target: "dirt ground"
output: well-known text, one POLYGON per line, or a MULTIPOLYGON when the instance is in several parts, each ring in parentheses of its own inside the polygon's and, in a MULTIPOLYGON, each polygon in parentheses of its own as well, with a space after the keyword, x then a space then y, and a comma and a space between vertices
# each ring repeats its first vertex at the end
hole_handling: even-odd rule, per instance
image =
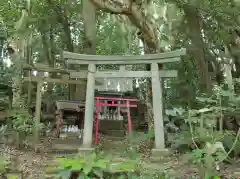
POLYGON ((4 151, 1 152, 2 155, 7 156, 11 158, 12 163, 14 163, 14 170, 16 167, 18 171, 23 172, 24 176, 24 179, 31 179, 29 178, 36 179, 40 179, 41 177, 39 176, 43 176, 44 168, 45 167, 44 165, 48 159, 47 160, 47 156, 40 155, 33 153, 35 152, 27 151, 21 151, 11 148, 5 147, 4 151))
MULTIPOLYGON (((48 153, 42 154, 36 154, 35 152, 29 151, 22 151, 6 148, 6 152, 11 155, 17 157, 17 161, 19 170, 23 171, 24 177, 24 179, 40 179, 44 176, 44 172, 48 165, 49 163, 50 165, 52 158, 53 160, 53 155, 47 154, 48 153)), ((163 161, 159 162, 151 162, 143 161, 142 165, 144 169, 150 170, 153 172, 161 171, 161 172, 165 171, 168 175, 172 176, 176 176, 186 178, 189 176, 197 176, 197 171, 194 167, 190 167, 186 160, 185 161, 183 157, 175 156, 171 156, 169 157, 165 157, 163 161)), ((231 178, 237 178, 240 177, 240 175, 237 177, 236 172, 238 169, 240 173, 240 165, 229 165, 221 166, 221 170, 220 170, 222 178, 230 179, 231 178)))
MULTIPOLYGON (((2 153, 4 155, 8 155, 15 160, 18 169, 23 172, 24 179, 40 179, 44 176, 44 172, 47 167, 51 162, 54 159, 55 155, 48 153, 38 153, 38 154, 33 151, 29 150, 18 150, 11 148, 6 147, 2 153)), ((146 159, 142 160, 142 167, 150 171, 154 172, 161 171, 165 171, 168 175, 172 176, 176 176, 184 178, 187 178, 187 176, 197 176, 197 169, 190 165, 184 156, 172 155, 171 156, 165 157, 159 162, 152 162, 146 159)), ((231 179, 230 178, 240 178, 240 161, 237 161, 232 164, 225 164, 220 167, 221 178, 231 179)), ((114 153, 113 158, 121 158, 114 150, 111 150, 111 153, 114 153)), ((116 145, 120 146, 119 140, 116 145)), ((110 151, 105 151, 106 153, 110 153, 110 151)))

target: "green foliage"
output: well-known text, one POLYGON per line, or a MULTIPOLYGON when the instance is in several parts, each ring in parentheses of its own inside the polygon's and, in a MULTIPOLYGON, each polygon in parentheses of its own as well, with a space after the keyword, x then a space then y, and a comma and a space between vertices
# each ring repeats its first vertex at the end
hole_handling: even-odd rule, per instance
MULTIPOLYGON (((165 106, 170 107, 174 106, 188 109, 178 122, 182 120, 181 125, 182 132, 174 136, 174 144, 176 148, 183 146, 193 149, 195 160, 200 152, 204 153, 203 149, 207 143, 214 145, 218 141, 222 142, 225 148, 230 149, 236 137, 235 132, 218 131, 221 127, 218 122, 224 127, 225 119, 226 116, 236 116, 239 112, 240 101, 238 97, 218 89, 211 98, 202 97, 197 99, 197 104, 195 104, 196 95, 198 94, 199 73, 196 62, 200 58, 191 54, 193 48, 204 49, 204 58, 209 64, 213 64, 213 76, 220 71, 222 73, 223 65, 232 61, 233 64, 240 64, 232 56, 227 59, 223 47, 232 45, 236 38, 231 32, 239 25, 239 2, 226 0, 218 1, 214 0, 192 1, 188 0, 180 1, 153 1, 148 5, 143 1, 139 0, 139 14, 143 13, 145 18, 143 22, 154 24, 153 28, 148 31, 155 30, 156 36, 159 40, 156 51, 167 51, 179 48, 186 47, 189 53, 178 63, 164 66, 165 69, 178 69, 179 75, 178 80, 165 80, 167 88, 164 92, 165 106), (189 7, 198 12, 197 17, 191 19, 201 21, 201 35, 195 33, 195 37, 204 40, 203 46, 198 45, 194 47, 191 31, 194 27, 188 21, 188 14, 184 10, 189 7)), ((38 0, 34 1, 11 0, 0 2, 0 12, 2 12, 0 17, 1 29, 11 38, 13 37, 17 44, 19 38, 28 41, 26 49, 26 53, 30 52, 24 61, 34 65, 37 62, 45 63, 51 66, 58 67, 63 66, 63 62, 59 55, 62 50, 70 50, 72 45, 74 52, 83 53, 84 39, 83 26, 81 14, 81 1, 44 1, 38 0)), ((140 38, 144 41, 138 34, 140 29, 126 17, 118 14, 106 13, 102 10, 97 12, 97 54, 112 55, 141 54, 144 50, 144 45, 139 44, 140 38)), ((16 100, 21 102, 21 104, 16 104, 11 113, 14 119, 12 123, 14 130, 27 134, 31 134, 33 129, 33 121, 25 106, 25 99, 20 90, 16 92, 22 96, 16 100)), ((128 149, 125 155, 132 158, 139 158, 138 146, 140 142, 154 139, 154 133, 149 132, 148 136, 128 139, 128 149)), ((15 83, 22 85, 20 70, 15 68, 7 69, 5 67, 0 69, 0 81, 4 78, 3 83, 11 86, 11 77, 18 77, 15 83)), ((68 99, 66 87, 62 88, 54 84, 52 98, 56 98, 68 99)), ((7 105, 7 99, 6 90, 2 91, 0 86, 0 108, 4 109, 7 105)), ((240 143, 239 140, 232 151, 238 155, 240 143)), ((146 83, 140 85, 141 90, 145 94, 144 88, 146 83)), ((137 66, 133 69, 144 69, 144 67, 137 66)), ((13 59, 14 65, 19 61, 13 59)), ((201 159, 201 163, 206 160, 201 159)), ((213 83, 217 80, 213 79, 213 83)))
MULTIPOLYGON (((81 177, 86 178, 90 178, 95 177, 102 178, 106 175, 108 175, 105 173, 131 173, 136 171, 138 165, 138 161, 134 160, 126 161, 118 163, 112 162, 111 159, 98 157, 95 152, 90 155, 91 156, 81 157, 77 156, 73 158, 57 158, 58 164, 58 168, 54 169, 57 172, 56 177, 60 178, 69 179, 72 173, 76 173, 81 177)), ((53 169, 49 168, 45 170, 47 171, 46 172, 52 171, 53 169)))
POLYGON ((85 177, 86 177, 92 172, 96 175, 102 178, 103 176, 102 170, 107 168, 107 166, 109 163, 109 161, 107 160, 101 159, 97 159, 97 157, 95 153, 89 156, 91 157, 76 159, 67 159, 69 158, 63 159, 58 159, 58 160, 60 163, 60 170, 63 170, 60 172, 60 176, 63 176, 61 177, 66 178, 67 175, 70 177, 71 172, 81 172, 81 174, 85 177))
POLYGON ((129 136, 127 136, 125 143, 127 144, 126 147, 126 149, 122 152, 121 153, 121 157, 132 159, 140 162, 141 158, 142 155, 149 156, 149 155, 154 143, 155 135, 154 131, 149 131, 147 134, 143 133, 136 132, 132 132, 129 136))
POLYGON ((27 139, 27 136, 29 136, 33 135, 36 128, 40 129, 40 133, 44 130, 44 126, 45 127, 43 123, 40 123, 39 126, 36 126, 34 118, 31 116, 26 108, 19 108, 17 109, 13 109, 11 112, 12 116, 12 120, 10 121, 8 121, 8 126, 9 130, 14 130, 12 131, 16 132, 16 139, 18 143, 21 146, 16 146, 21 148, 24 147, 28 148, 29 146, 27 139))
POLYGON ((21 178, 21 172, 18 171, 20 171, 17 167, 16 169, 16 164, 12 158, 16 156, 11 156, 7 153, 4 153, 6 152, 1 150, 1 153, 4 154, 0 156, 0 178, 13 179, 17 179, 21 178))
POLYGON ((232 94, 227 91, 222 90, 221 88, 217 88, 215 94, 209 98, 203 97, 197 97, 197 101, 198 101, 197 105, 198 109, 192 109, 185 111, 181 117, 186 121, 180 136, 175 136, 174 145, 175 148, 181 148, 181 145, 190 146, 195 149, 195 147, 192 142, 195 141, 197 145, 202 146, 207 142, 214 143, 217 141, 223 141, 226 136, 232 135, 232 133, 228 131, 223 130, 223 127, 225 118, 224 116, 230 113, 233 116, 237 114, 239 109, 239 102, 237 97, 233 97, 232 94), (191 132, 191 135, 188 133, 191 132))
POLYGON ((147 169, 142 169, 140 175, 137 179, 176 179, 179 177, 176 177, 168 175, 169 174, 165 171, 155 171, 147 169))
MULTIPOLYGON (((3 62, 3 60, 0 56, 0 111, 4 111, 7 112, 7 110, 11 104, 10 105, 10 100, 9 95, 10 91, 9 74, 9 70, 5 65, 3 62)), ((4 51, 4 49, 1 50, 4 51)))
POLYGON ((233 98, 233 94, 223 90, 221 88, 217 88, 214 95, 209 98, 205 98, 203 97, 197 98, 198 104, 199 109, 190 109, 185 112, 182 117, 185 118, 186 130, 180 133, 180 136, 175 137, 174 144, 176 148, 181 148, 181 146, 190 147, 192 150, 189 156, 190 161, 198 167, 200 176, 203 178, 207 178, 209 177, 216 176, 218 172, 219 164, 227 159, 229 155, 234 149, 238 149, 239 143, 238 145, 239 132, 235 135, 231 132, 223 130, 224 115, 230 111, 234 111, 233 108, 238 112, 239 108, 237 100, 235 100, 239 98, 233 98), (226 149, 230 150, 227 153, 226 149), (228 138, 231 136, 233 138, 228 138))
POLYGON ((9 106, 9 101, 10 103, 9 99, 8 94, 8 89, 4 89, 3 86, 5 85, 1 85, 0 94, 0 111, 5 111, 5 108, 6 110, 9 106))
MULTIPOLYGON (((207 179, 207 178, 216 176, 218 174, 219 166, 218 166, 220 161, 221 162, 226 158, 226 154, 225 151, 220 150, 213 153, 210 153, 209 151, 210 149, 208 148, 204 148, 206 149, 196 149, 191 152, 189 156, 189 159, 193 164, 197 166, 200 176, 207 179)), ((219 149, 218 147, 217 149, 219 149)))
POLYGON ((5 145, 5 133, 7 129, 7 128, 6 124, 5 127, 3 124, 0 128, 0 149, 5 147, 4 143, 5 145))
POLYGON ((3 141, 4 142, 5 142, 4 137, 5 139, 5 134, 7 127, 5 126, 1 126, 0 131, 0 154, 1 152, 0 157, 0 178, 3 177, 4 179, 5 174, 9 171, 13 169, 13 165, 12 158, 8 153, 5 153, 5 149, 4 151, 5 145, 1 145, 3 141))
POLYGON ((13 123, 13 127, 16 131, 20 132, 24 132, 31 133, 32 131, 32 121, 31 117, 26 109, 20 109, 12 111, 13 116, 12 114, 14 120, 12 121, 13 123))
POLYGON ((224 146, 227 150, 231 150, 232 149, 232 152, 230 156, 233 157, 238 158, 240 155, 240 141, 238 140, 236 141, 237 134, 230 132, 227 134, 226 134, 222 140, 222 142, 224 146), (234 143, 235 141, 236 143, 234 147, 233 149, 232 147, 234 143))
POLYGON ((6 172, 9 167, 11 163, 10 158, 7 156, 0 156, 0 176, 6 172))

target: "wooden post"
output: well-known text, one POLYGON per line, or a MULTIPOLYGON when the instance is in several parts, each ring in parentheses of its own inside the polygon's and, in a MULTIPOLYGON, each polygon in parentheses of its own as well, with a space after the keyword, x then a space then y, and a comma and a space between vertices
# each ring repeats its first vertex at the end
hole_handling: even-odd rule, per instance
POLYGON ((91 148, 92 144, 93 123, 94 121, 94 101, 95 83, 95 76, 96 68, 95 64, 89 64, 88 68, 87 85, 86 98, 85 109, 84 126, 83 145, 86 148, 91 148))
POLYGON ((156 149, 164 149, 165 147, 164 131, 163 118, 163 113, 162 96, 162 92, 161 79, 159 76, 159 70, 158 63, 154 62, 151 65, 152 83, 152 92, 153 98, 152 96, 153 106, 153 115, 154 121, 155 139, 155 145, 156 149))
POLYGON ((37 89, 36 102, 35 117, 35 143, 37 144, 39 142, 40 132, 40 126, 41 110, 42 94, 41 90, 42 88, 43 82, 41 81, 39 81, 37 85, 37 89))
MULTIPOLYGON (((120 91, 118 92, 122 91, 120 92, 125 91, 125 87, 126 89, 125 84, 125 83, 127 79, 121 78, 117 78, 119 79, 112 79, 114 80, 118 80, 118 82, 120 86, 120 91)), ((126 69, 125 70, 125 65, 120 65, 119 70, 120 72, 124 72, 126 69)))
POLYGON ((132 124, 131 115, 131 111, 129 110, 131 110, 129 106, 130 104, 129 103, 131 102, 127 101, 127 110, 128 124, 128 134, 131 134, 132 132, 132 124))

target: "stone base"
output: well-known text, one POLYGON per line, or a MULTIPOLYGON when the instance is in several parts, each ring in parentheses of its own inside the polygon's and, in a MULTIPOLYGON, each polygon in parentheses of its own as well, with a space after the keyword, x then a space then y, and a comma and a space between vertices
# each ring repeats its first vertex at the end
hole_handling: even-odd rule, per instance
POLYGON ((153 148, 152 151, 152 155, 163 156, 167 156, 171 153, 167 148, 163 149, 159 149, 153 148))
POLYGON ((240 171, 236 172, 234 172, 233 175, 234 177, 239 178, 240 176, 240 171))
POLYGON ((89 155, 93 152, 94 152, 95 149, 93 148, 88 148, 80 147, 82 148, 78 148, 78 155, 83 156, 84 157, 89 155))
POLYGON ((59 154, 59 155, 62 154, 73 154, 78 152, 78 147, 81 145, 77 145, 57 144, 53 143, 51 149, 50 148, 49 152, 59 154))
POLYGON ((163 162, 165 158, 171 154, 171 152, 167 149, 158 149, 154 148, 153 150, 152 148, 152 154, 150 158, 150 161, 155 162, 163 162))

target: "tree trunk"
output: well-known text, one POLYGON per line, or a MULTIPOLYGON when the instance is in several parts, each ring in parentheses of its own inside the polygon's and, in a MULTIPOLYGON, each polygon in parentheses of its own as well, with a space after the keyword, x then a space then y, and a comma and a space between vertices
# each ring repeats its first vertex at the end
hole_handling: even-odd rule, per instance
POLYGON ((89 54, 96 54, 96 12, 95 8, 91 2, 87 0, 83 0, 83 7, 82 12, 83 10, 84 29, 84 53, 89 54))
MULTIPOLYGON (((153 131, 154 129, 153 113, 152 96, 152 82, 150 78, 148 78, 146 82, 147 87, 145 96, 146 110, 144 115, 145 117, 145 121, 147 121, 148 125, 148 131, 153 131)), ((144 51, 144 53, 147 54, 151 53, 151 52, 145 44, 144 51)), ((146 66, 146 71, 151 71, 151 66, 152 65, 148 64, 146 66)), ((156 50, 155 51, 156 53, 156 50)))
MULTIPOLYGON (((32 39, 32 34, 28 37, 27 42, 27 50, 26 48, 27 54, 27 64, 31 65, 32 63, 32 48, 30 47, 30 43, 32 39)), ((30 80, 28 82, 28 94, 27 103, 28 107, 30 107, 32 102, 32 84, 30 80)), ((28 77, 31 78, 32 74, 31 75, 31 70, 29 70, 28 73, 28 77)))
POLYGON ((183 8, 185 13, 185 17, 187 20, 189 31, 190 38, 192 43, 190 51, 192 54, 196 62, 197 68, 199 74, 200 82, 200 88, 201 92, 209 93, 211 90, 211 84, 210 77, 208 69, 208 64, 206 60, 205 61, 204 44, 202 37, 202 31, 198 9, 192 6, 186 5, 184 5, 183 8))
MULTIPOLYGON (((22 70, 22 66, 21 61, 24 61, 25 56, 25 52, 26 48, 25 49, 26 41, 24 38, 20 38, 18 41, 18 46, 19 52, 17 51, 11 56, 13 61, 14 65, 12 70, 16 73, 12 78, 12 92, 13 96, 12 107, 11 116, 14 116, 12 117, 17 118, 13 120, 18 120, 24 117, 26 117, 23 119, 27 121, 29 119, 26 119, 28 112, 25 105, 25 101, 21 96, 23 87, 22 70)), ((18 146, 16 147, 23 147, 23 141, 25 137, 24 132, 21 130, 19 130, 18 126, 13 126, 17 128, 16 129, 17 135, 21 136, 17 143, 18 146)), ((22 124, 17 124, 20 125, 24 125, 22 124)))
MULTIPOLYGON (((42 23, 43 28, 41 29, 40 30, 42 38, 43 50, 44 54, 44 58, 46 61, 49 67, 54 67, 55 62, 55 58, 53 54, 52 53, 52 46, 51 42, 55 39, 52 39, 52 34, 51 27, 47 27, 49 26, 47 25, 44 20, 42 23)), ((47 96, 46 107, 47 112, 49 113, 53 112, 52 109, 52 99, 53 83, 48 83, 47 86, 47 92, 46 90, 47 96)), ((51 73, 50 72, 50 77, 52 77, 55 75, 51 73)))
MULTIPOLYGON (((66 48, 69 52, 74 52, 73 39, 72 41, 71 34, 70 24, 69 21, 68 16, 67 16, 65 11, 64 10, 63 5, 61 6, 57 4, 57 3, 52 0, 47 0, 48 3, 52 8, 55 12, 56 14, 56 18, 58 22, 62 25, 65 36, 65 40, 66 48)), ((69 84, 69 100, 74 100, 75 91, 76 89, 76 85, 74 84, 69 84)), ((73 64, 72 66, 71 64, 70 68, 74 68, 73 64)))

